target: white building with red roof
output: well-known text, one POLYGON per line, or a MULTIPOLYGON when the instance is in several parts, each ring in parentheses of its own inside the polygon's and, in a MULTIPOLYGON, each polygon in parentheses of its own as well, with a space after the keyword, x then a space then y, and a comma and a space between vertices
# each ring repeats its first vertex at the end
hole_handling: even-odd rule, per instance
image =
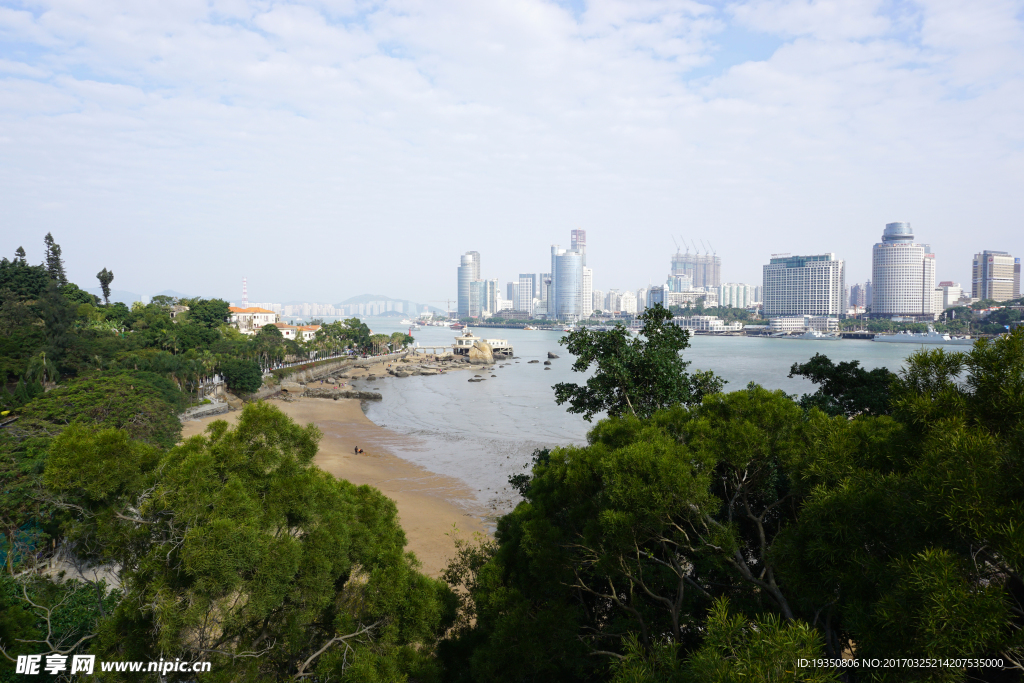
POLYGON ((243 333, 251 335, 256 333, 265 325, 278 323, 280 318, 276 312, 267 309, 256 307, 241 308, 240 307, 229 307, 230 317, 230 323, 243 333))

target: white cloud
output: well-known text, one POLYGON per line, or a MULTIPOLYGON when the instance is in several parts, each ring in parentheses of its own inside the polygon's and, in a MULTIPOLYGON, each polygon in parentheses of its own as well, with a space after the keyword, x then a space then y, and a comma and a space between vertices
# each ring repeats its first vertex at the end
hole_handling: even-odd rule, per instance
POLYGON ((1023 108, 1020 3, 893 3, 760 0, 717 8, 696 2, 593 2, 578 17, 562 6, 537 0, 500 2, 277 3, 232 1, 134 4, 56 0, 0 9, 0 135, 8 141, 0 158, 2 253, 24 243, 29 250, 50 229, 62 243, 74 276, 86 280, 102 266, 114 267, 124 288, 145 292, 169 288, 229 294, 244 273, 260 298, 336 300, 365 290, 433 300, 452 294, 457 254, 470 248, 484 252, 485 276, 502 278, 544 267, 547 244, 567 241, 570 227, 588 228, 597 288, 629 288, 664 277, 673 233, 709 239, 723 257, 727 280, 753 281, 769 253, 835 251, 850 261, 852 278, 866 278, 870 246, 887 220, 908 219, 937 247, 941 278, 965 279, 971 252, 985 248, 1024 251, 1019 235, 1023 108), (766 59, 742 61, 716 75, 688 81, 694 67, 715 63, 718 38, 730 25, 783 37, 783 45, 766 59))

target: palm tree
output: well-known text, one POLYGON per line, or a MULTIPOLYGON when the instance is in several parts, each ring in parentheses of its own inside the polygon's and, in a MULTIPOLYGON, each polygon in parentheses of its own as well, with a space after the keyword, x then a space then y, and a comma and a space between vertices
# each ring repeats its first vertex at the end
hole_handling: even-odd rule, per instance
POLYGON ((45 387, 49 383, 54 383, 59 377, 59 372, 57 366, 52 360, 47 358, 44 350, 31 359, 27 367, 25 375, 26 380, 31 382, 37 381, 45 387))

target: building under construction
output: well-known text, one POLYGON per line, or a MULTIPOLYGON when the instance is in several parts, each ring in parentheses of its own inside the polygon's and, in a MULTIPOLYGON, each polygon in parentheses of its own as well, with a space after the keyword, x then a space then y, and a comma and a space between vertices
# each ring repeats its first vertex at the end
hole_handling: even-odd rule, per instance
POLYGON ((694 252, 690 253, 690 247, 684 240, 685 252, 679 249, 678 243, 676 252, 671 259, 671 276, 689 276, 693 288, 702 288, 707 289, 716 288, 721 285, 721 259, 714 253, 713 249, 709 251, 706 246, 703 255, 694 247, 694 252))

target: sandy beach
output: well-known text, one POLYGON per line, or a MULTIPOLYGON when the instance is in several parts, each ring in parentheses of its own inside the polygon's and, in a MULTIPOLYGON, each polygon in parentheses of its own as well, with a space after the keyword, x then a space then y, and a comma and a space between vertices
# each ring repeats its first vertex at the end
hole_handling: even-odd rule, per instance
MULTIPOLYGON (((464 483, 456 479, 435 474, 393 455, 388 447, 408 438, 375 425, 363 413, 359 401, 355 399, 328 400, 315 398, 298 398, 291 401, 273 400, 269 401, 300 424, 315 423, 324 434, 315 463, 325 471, 354 483, 374 486, 395 502, 408 540, 408 550, 413 551, 422 563, 424 572, 431 576, 438 576, 454 553, 454 543, 448 535, 455 524, 463 537, 469 537, 475 532, 485 532, 483 521, 486 511, 472 502, 473 494, 464 483), (359 456, 353 453, 357 446, 365 452, 359 456)), ((220 418, 234 424, 240 414, 236 411, 224 415, 183 422, 183 439, 202 433, 208 424, 220 418)))

